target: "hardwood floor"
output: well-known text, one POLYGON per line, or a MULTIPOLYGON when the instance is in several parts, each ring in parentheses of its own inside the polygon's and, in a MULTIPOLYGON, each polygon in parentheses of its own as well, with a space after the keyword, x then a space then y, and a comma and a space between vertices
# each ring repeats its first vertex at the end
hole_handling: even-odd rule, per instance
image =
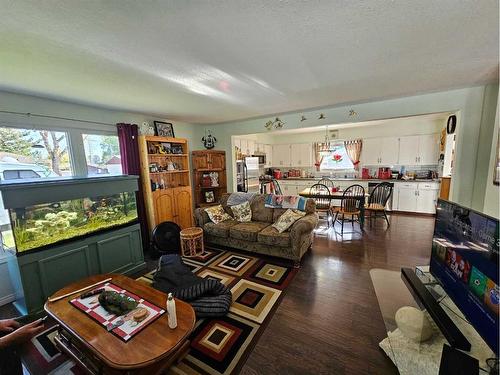
MULTIPOLYGON (((356 233, 350 234, 351 226, 346 224, 344 236, 337 235, 333 230, 320 227, 316 232, 312 249, 303 257, 302 267, 289 287, 280 305, 242 369, 241 374, 397 374, 397 370, 377 345, 387 335, 369 274, 371 268, 398 270, 403 266, 412 267, 429 263, 434 218, 424 216, 392 215, 389 229, 381 219, 371 227, 367 222, 364 234, 356 233)), ((13 308, 9 306, 0 307, 0 318, 15 316, 13 308)), ((148 260, 148 269, 155 269, 158 260, 148 260)))
MULTIPOLYGON (((241 374, 397 374, 396 368, 377 345, 387 335, 369 274, 371 268, 398 270, 403 266, 413 267, 417 265, 428 264, 430 255, 434 218, 421 216, 392 215, 391 226, 388 230, 381 219, 371 227, 367 224, 365 234, 344 234, 344 238, 330 230, 317 230, 312 248, 306 255, 299 273, 293 281, 276 312, 247 361, 241 374)), ((350 232, 351 226, 347 225, 345 230, 350 232)))

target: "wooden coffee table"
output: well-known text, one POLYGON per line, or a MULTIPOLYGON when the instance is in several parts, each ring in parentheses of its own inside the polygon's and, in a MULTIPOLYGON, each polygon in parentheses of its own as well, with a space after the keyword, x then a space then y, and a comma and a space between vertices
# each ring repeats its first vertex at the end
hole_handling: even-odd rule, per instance
MULTIPOLYGON (((188 337, 195 325, 195 314, 193 309, 189 304, 176 299, 177 320, 178 326, 174 330, 168 327, 167 312, 157 319, 128 341, 123 341, 108 331, 101 325, 68 302, 83 292, 79 292, 54 302, 46 302, 45 307, 46 312, 59 323, 59 331, 55 341, 60 350, 67 354, 83 369, 91 374, 160 374, 186 353, 189 347, 188 337)), ((111 277, 111 282, 139 296, 160 307, 166 308, 166 294, 125 276, 117 274, 106 274, 93 276, 69 285, 55 293, 51 298, 63 295, 111 277)))

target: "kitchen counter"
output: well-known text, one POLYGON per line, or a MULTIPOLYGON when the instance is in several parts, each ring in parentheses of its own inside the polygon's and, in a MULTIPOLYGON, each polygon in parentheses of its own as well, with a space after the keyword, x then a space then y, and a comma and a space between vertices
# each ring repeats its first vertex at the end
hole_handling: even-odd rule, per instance
MULTIPOLYGON (((335 181, 345 181, 378 182, 392 182, 396 183, 401 182, 405 183, 406 182, 440 182, 440 179, 422 179, 408 180, 386 179, 373 179, 351 178, 330 178, 330 180, 335 181)), ((292 177, 288 178, 284 178, 277 180, 280 181, 319 181, 323 177, 306 178, 296 177, 292 177)))

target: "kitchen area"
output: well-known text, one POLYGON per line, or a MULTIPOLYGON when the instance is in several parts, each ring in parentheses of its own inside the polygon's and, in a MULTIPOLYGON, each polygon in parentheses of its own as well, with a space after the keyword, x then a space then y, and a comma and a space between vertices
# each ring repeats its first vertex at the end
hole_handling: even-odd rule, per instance
POLYGON ((441 181, 446 180, 450 183, 453 167, 455 133, 449 134, 446 130, 450 115, 446 113, 402 119, 394 119, 361 124, 344 128, 337 126, 305 131, 290 130, 277 132, 273 134, 240 136, 233 137, 234 158, 237 164, 235 183, 235 191, 258 192, 263 189, 270 192, 265 183, 276 178, 284 195, 295 195, 326 177, 333 181, 336 188, 341 191, 353 184, 360 184, 369 194, 378 183, 385 181, 393 184, 393 194, 387 205, 386 210, 413 213, 434 214, 438 197, 447 198, 449 185, 445 191, 441 191, 441 181), (360 143, 359 159, 354 165, 344 146, 345 142, 355 139, 360 143), (318 145, 327 144, 330 148, 318 151, 318 145))

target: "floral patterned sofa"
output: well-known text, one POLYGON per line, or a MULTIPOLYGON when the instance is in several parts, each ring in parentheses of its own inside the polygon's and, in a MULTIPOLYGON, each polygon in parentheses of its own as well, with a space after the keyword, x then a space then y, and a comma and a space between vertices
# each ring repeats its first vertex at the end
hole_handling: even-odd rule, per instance
MULTIPOLYGON (((233 219, 224 221, 217 224, 213 223, 203 208, 195 209, 195 218, 198 226, 203 228, 205 243, 221 245, 252 252, 269 255, 292 260, 295 266, 299 266, 302 257, 312 244, 313 231, 317 224, 318 220, 315 208, 315 202, 311 199, 307 199, 305 209, 306 215, 299 219, 285 232, 279 233, 272 225, 287 209, 274 209, 265 207, 266 194, 257 194, 249 201, 252 212, 252 222, 239 222, 233 219)), ((224 194, 221 199, 220 203, 228 214, 232 216, 231 208, 226 204, 230 194, 224 194)))

